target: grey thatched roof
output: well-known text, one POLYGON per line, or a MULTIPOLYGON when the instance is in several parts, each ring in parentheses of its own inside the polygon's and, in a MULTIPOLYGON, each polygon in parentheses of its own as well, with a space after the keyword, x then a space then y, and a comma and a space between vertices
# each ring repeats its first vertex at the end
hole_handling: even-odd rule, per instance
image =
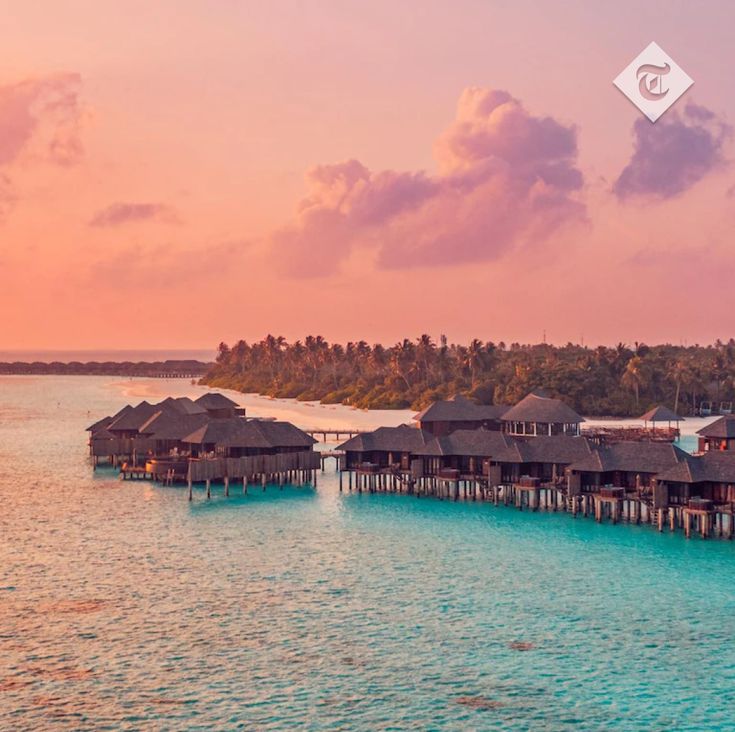
POLYGON ((626 441, 594 449, 589 456, 571 464, 570 469, 581 472, 607 472, 616 471, 658 474, 671 468, 687 458, 689 454, 672 444, 665 443, 626 441))
POLYGON ((458 456, 491 457, 506 450, 515 442, 514 438, 497 431, 481 429, 475 430, 457 430, 450 434, 445 436, 436 437, 424 447, 418 450, 415 454, 425 456, 458 456))
POLYGON ((687 455, 682 461, 668 470, 658 475, 659 480, 667 482, 696 483, 701 482, 724 483, 735 484, 735 452, 721 451, 704 453, 700 456, 687 455))
POLYGON ((582 436, 574 436, 557 435, 553 436, 538 436, 528 440, 517 439, 510 443, 507 449, 503 450, 492 456, 494 461, 510 463, 545 463, 570 464, 589 457, 592 452, 592 447, 586 438, 582 436))
POLYGON ((172 398, 174 397, 168 397, 158 404, 156 406, 162 409, 169 409, 180 414, 202 414, 206 413, 206 408, 187 397, 172 398))
POLYGON ((108 425, 113 421, 113 417, 107 416, 89 425, 85 430, 93 433, 106 429, 108 425))
POLYGON ((543 396, 536 393, 531 393, 514 406, 508 409, 502 416, 502 420, 508 422, 564 423, 565 424, 578 423, 586 421, 563 401, 543 396))
POLYGON ((291 423, 282 421, 252 419, 248 421, 248 425, 258 430, 274 447, 300 447, 307 448, 312 446, 316 441, 313 437, 301 430, 291 423))
POLYGON ((206 409, 209 410, 234 409, 239 407, 239 405, 231 399, 220 393, 216 392, 208 392, 195 400, 197 404, 206 409))
POLYGON ((423 430, 406 425, 395 427, 381 427, 371 432, 357 435, 339 446, 340 450, 359 452, 368 452, 375 451, 416 453, 433 440, 434 436, 423 430))
POLYGON ((668 408, 662 405, 660 405, 643 414, 639 419, 646 422, 677 422, 684 419, 668 408))
POLYGON ((183 414, 167 409, 156 411, 139 429, 139 433, 160 440, 181 440, 205 424, 211 419, 204 409, 202 413, 188 414, 183 414))
POLYGON ((508 407, 504 405, 480 405, 461 395, 456 395, 449 400, 437 401, 412 418, 420 422, 437 422, 499 420, 503 414, 507 411, 508 407))
POLYGON ((735 415, 727 415, 721 417, 712 423, 697 431, 697 434, 707 437, 716 438, 735 438, 735 415))
POLYGON ((142 402, 128 410, 121 410, 120 416, 114 418, 107 428, 110 432, 137 431, 155 412, 159 410, 157 406, 153 405, 146 401, 142 402))
POLYGON ((184 442, 192 444, 213 444, 224 447, 265 449, 274 448, 310 448, 316 440, 290 423, 284 422, 260 420, 247 420, 241 416, 223 419, 212 419, 182 438, 184 442))

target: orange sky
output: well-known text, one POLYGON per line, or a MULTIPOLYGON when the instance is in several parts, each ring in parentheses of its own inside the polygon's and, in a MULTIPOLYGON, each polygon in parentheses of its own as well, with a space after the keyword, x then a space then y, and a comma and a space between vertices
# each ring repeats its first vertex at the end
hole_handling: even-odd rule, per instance
POLYGON ((373 2, 44 2, 2 2, 0 104, 0 349, 192 348, 274 332, 293 338, 317 332, 331 339, 392 340, 421 333, 500 340, 567 342, 702 342, 733 336, 732 233, 735 220, 735 172, 730 164, 735 103, 732 80, 735 7, 726 2, 683 3, 544 3, 491 1, 405 3, 373 2), (654 127, 612 86, 612 78, 654 39, 695 79, 695 84, 654 127))

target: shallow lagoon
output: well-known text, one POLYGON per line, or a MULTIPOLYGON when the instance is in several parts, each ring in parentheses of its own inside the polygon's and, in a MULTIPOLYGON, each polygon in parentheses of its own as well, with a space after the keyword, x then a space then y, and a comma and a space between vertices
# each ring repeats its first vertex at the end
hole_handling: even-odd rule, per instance
MULTIPOLYGON (((641 527, 604 525, 559 514, 521 513, 509 508, 390 495, 339 494, 333 472, 320 476, 318 488, 276 488, 225 499, 219 486, 212 501, 187 502, 185 489, 118 481, 109 469, 92 473, 86 458, 85 425, 137 396, 99 377, 8 377, 0 385, 0 729, 142 729, 285 729, 722 730, 735 728, 735 546, 725 541, 702 542, 641 527)), ((299 420, 304 427, 368 423, 376 415, 315 407, 299 420)), ((160 389, 177 393, 198 388, 178 382, 124 383, 128 391, 160 389)), ((281 415, 277 402, 247 405, 281 415)))

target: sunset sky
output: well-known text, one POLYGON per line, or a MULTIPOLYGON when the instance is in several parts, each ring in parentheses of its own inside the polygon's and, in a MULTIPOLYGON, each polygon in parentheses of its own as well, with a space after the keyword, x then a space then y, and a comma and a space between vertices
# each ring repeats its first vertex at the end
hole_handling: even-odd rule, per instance
POLYGON ((730 2, 528 2, 516 0, 389 2, 84 1, 1 1, 0 144, 0 349, 193 348, 276 332, 292 339, 316 332, 330 339, 391 342, 425 332, 455 340, 551 341, 703 343, 735 335, 735 167, 734 5, 730 2), (611 83, 618 73, 654 39, 694 80, 694 85, 654 126, 611 83))

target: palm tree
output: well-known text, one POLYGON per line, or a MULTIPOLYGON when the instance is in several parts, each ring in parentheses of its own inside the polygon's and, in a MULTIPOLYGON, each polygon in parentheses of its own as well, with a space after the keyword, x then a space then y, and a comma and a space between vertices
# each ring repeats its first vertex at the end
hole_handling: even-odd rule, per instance
POLYGON ((680 358, 674 361, 669 370, 667 376, 673 380, 676 386, 674 405, 674 412, 678 414, 678 409, 680 397, 682 382, 686 379, 688 370, 688 365, 683 358, 680 358))
POLYGON ((645 385, 646 381, 643 371, 643 362, 640 356, 634 356, 629 359, 625 370, 621 378, 621 382, 624 387, 633 389, 635 397, 636 410, 639 406, 640 396, 640 389, 645 385))

